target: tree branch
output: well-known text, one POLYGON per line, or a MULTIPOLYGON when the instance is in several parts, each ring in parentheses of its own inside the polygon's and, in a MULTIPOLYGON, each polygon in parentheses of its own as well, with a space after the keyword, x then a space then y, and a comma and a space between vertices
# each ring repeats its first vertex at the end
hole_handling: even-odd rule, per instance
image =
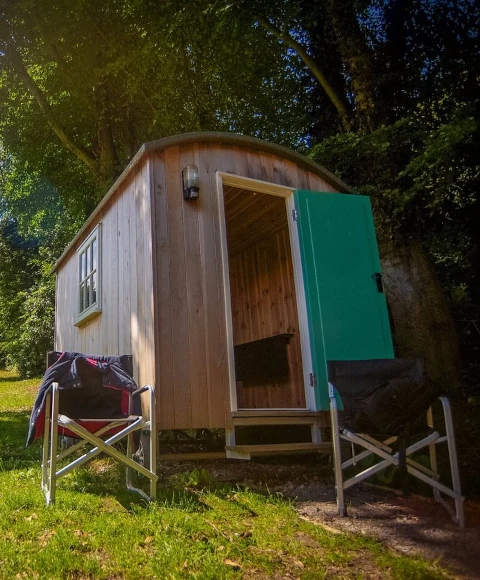
POLYGON ((348 132, 351 127, 348 116, 348 112, 344 103, 315 61, 307 52, 302 45, 293 38, 288 32, 280 30, 273 25, 266 17, 261 17, 257 20, 264 28, 273 34, 297 53, 301 59, 322 87, 337 111, 343 126, 348 132))
POLYGON ((94 156, 85 149, 76 145, 57 120, 44 94, 34 80, 29 74, 22 60, 15 47, 9 46, 6 53, 6 58, 12 69, 16 73, 38 104, 52 130, 57 136, 62 144, 93 171, 96 172, 97 168, 97 162, 94 156))

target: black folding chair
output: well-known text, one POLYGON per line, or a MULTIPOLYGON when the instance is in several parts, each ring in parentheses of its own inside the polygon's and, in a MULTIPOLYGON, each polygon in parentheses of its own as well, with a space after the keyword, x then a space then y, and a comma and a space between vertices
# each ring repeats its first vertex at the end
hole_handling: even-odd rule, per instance
POLYGON ((329 390, 336 489, 338 511, 341 516, 346 515, 344 491, 354 485, 377 474, 392 465, 399 469, 402 475, 402 484, 405 496, 409 494, 408 475, 414 476, 432 487, 435 499, 443 504, 456 523, 463 527, 464 523, 463 507, 451 409, 449 401, 445 396, 437 397, 437 390, 426 378, 422 361, 418 359, 381 359, 358 361, 328 361, 329 390), (436 446, 443 443, 447 444, 451 477, 451 484, 442 483, 438 465, 436 446), (442 406, 444 424, 441 432, 433 423, 432 403, 438 398, 442 406), (430 462, 429 468, 414 459, 414 455, 428 447, 430 462), (352 451, 350 459, 342 460, 342 441, 349 443, 352 451), (344 470, 355 467, 361 471, 344 480, 344 470), (362 461, 373 457, 377 462, 367 467, 361 467, 362 461), (455 509, 443 499, 443 495, 453 498, 455 509), (420 421, 426 417, 426 424, 420 421))
POLYGON ((137 493, 147 500, 154 500, 156 496, 156 459, 155 395, 153 386, 137 387, 133 378, 132 356, 110 357, 63 352, 48 353, 48 368, 39 390, 32 414, 27 444, 43 435, 42 474, 42 488, 48 505, 55 502, 57 480, 103 452, 126 466, 126 485, 128 489, 137 493), (148 469, 133 459, 133 455, 139 446, 141 430, 150 433, 149 465, 148 469), (149 479, 150 494, 132 485, 131 474, 132 469, 149 479), (58 435, 76 439, 75 443, 58 452, 58 435), (141 396, 145 392, 149 393, 149 403, 146 413, 142 412, 141 396), (79 456, 71 459, 74 454, 85 446, 91 447, 79 456), (126 450, 122 451, 116 444, 126 438, 126 450), (59 463, 70 457, 68 463, 58 468, 59 463))

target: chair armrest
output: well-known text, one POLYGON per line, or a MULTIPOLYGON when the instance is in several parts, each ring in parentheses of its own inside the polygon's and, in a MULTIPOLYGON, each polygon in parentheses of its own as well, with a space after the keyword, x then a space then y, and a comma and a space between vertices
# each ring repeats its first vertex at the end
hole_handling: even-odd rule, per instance
POLYGON ((144 392, 153 390, 151 389, 153 388, 149 385, 146 385, 136 390, 132 393, 132 396, 134 396, 142 394, 144 392))

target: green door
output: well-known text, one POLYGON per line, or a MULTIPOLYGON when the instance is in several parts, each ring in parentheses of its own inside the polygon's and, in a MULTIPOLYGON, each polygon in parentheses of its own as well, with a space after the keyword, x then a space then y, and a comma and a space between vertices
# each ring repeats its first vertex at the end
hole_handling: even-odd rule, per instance
POLYGON ((369 197, 364 196, 296 190, 294 195, 298 224, 310 338, 313 371, 316 375, 316 388, 315 397, 317 409, 328 409, 328 387, 326 369, 326 360, 362 360, 380 358, 394 358, 393 348, 385 295, 382 288, 380 263, 369 197))

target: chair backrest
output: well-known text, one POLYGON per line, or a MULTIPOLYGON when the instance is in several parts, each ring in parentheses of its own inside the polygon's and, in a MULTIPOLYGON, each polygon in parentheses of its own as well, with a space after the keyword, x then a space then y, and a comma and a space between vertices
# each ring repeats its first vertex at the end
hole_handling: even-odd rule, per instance
POLYGON ((341 396, 344 407, 344 424, 356 432, 395 434, 408 425, 412 426, 424 413, 438 394, 436 386, 427 380, 422 359, 386 359, 355 361, 328 361, 329 380, 341 396))
MULTIPOLYGON (((74 419, 80 418, 84 419, 103 418, 108 419, 122 417, 128 414, 128 392, 118 388, 109 388, 103 384, 101 369, 89 363, 86 359, 94 359, 106 362, 109 357, 103 357, 96 355, 86 355, 75 353, 75 368, 75 372, 78 379, 78 384, 70 382, 63 388, 62 379, 58 380, 60 386, 59 399, 59 412, 74 419)), ((124 355, 119 358, 124 371, 133 379, 133 359, 131 355, 124 355)), ((49 368, 58 361, 62 354, 61 352, 54 351, 47 353, 47 364, 49 368)))
POLYGON ((399 381, 418 384, 425 382, 425 373, 423 360, 414 358, 397 358, 393 359, 352 360, 344 361, 328 361, 328 377, 330 382, 335 385, 340 394, 351 394, 360 397, 374 388, 392 381, 399 381))

